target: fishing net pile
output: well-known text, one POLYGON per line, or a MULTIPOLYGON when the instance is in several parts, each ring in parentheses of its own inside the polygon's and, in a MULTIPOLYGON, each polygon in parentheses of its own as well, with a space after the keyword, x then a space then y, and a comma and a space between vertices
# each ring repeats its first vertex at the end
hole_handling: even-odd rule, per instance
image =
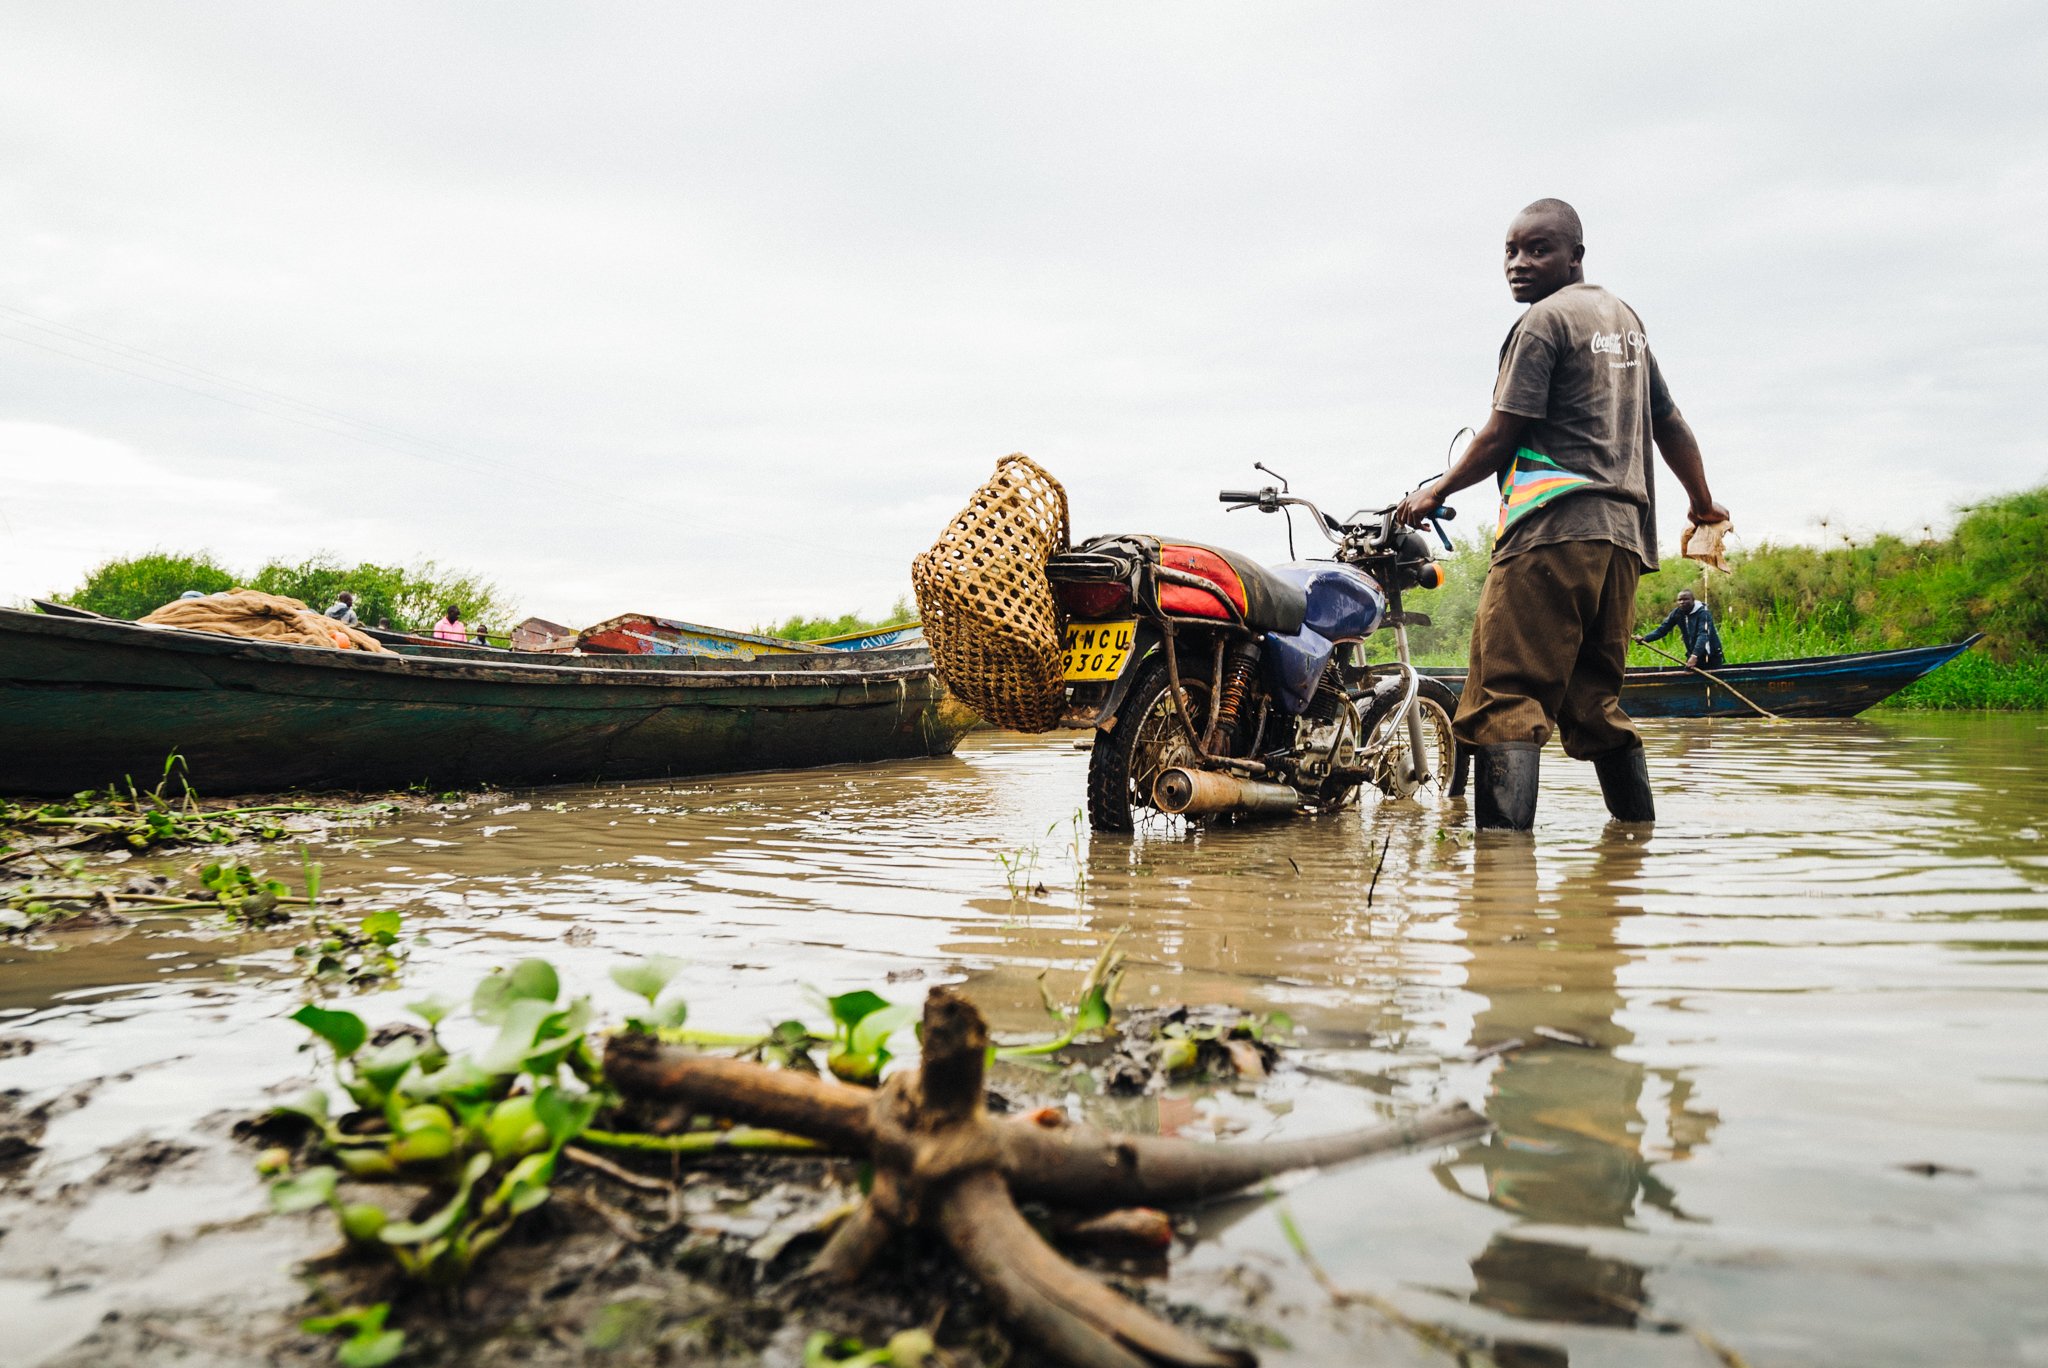
POLYGON ((257 640, 384 653, 388 649, 366 633, 317 612, 296 599, 239 588, 228 592, 167 603, 139 620, 144 623, 227 634, 257 640))
POLYGON ((935 545, 913 561, 912 580, 928 643, 940 678, 959 700, 996 726, 1022 731, 1048 731, 1058 724, 1064 693, 1060 614, 1044 567, 1052 554, 1067 549, 1069 538, 1068 498, 1056 479, 1021 453, 1001 458, 994 473, 944 531, 935 545))

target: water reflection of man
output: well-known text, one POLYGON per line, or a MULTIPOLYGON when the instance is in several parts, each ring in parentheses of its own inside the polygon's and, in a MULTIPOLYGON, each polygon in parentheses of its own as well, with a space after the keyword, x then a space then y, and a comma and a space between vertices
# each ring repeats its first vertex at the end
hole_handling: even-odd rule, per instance
MULTIPOLYGON (((1577 1246, 1521 1237, 1521 1226, 1619 1228, 1627 1225, 1641 1202, 1675 1213, 1675 1201, 1643 1153, 1645 1067, 1617 1053, 1635 1038, 1616 1018, 1625 1004, 1617 978, 1631 956, 1618 937, 1623 917, 1643 911, 1636 889, 1645 843, 1611 837, 1600 844, 1593 868, 1545 896, 1539 892, 1536 851, 1523 844, 1476 850, 1474 876, 1460 922, 1470 954, 1466 987, 1487 1002, 1474 1018, 1471 1043, 1478 1052, 1520 1039, 1525 1047, 1507 1052, 1494 1075, 1486 1111, 1497 1130, 1461 1152, 1446 1178, 1475 1163, 1485 1177, 1484 1201, 1518 1218, 1472 1259, 1476 1302, 1515 1317, 1629 1327, 1646 1297, 1643 1267, 1577 1246), (1540 1027, 1586 1043, 1566 1045, 1537 1034, 1540 1027)), ((1716 1118, 1690 1111, 1687 1080, 1667 1073, 1671 1134, 1702 1145, 1716 1118)))

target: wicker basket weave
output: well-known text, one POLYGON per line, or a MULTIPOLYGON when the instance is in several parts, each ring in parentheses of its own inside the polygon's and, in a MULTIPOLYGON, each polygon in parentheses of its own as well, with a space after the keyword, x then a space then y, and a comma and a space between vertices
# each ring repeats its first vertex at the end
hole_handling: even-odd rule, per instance
POLYGON ((1069 545, 1069 522, 1066 492, 1050 474, 1020 453, 1001 458, 994 473, 930 549, 913 561, 912 580, 926 635, 938 673, 952 693, 988 721, 1000 727, 1027 732, 1047 731, 1056 726, 1064 703, 1062 619, 1044 568, 1049 557, 1069 545))

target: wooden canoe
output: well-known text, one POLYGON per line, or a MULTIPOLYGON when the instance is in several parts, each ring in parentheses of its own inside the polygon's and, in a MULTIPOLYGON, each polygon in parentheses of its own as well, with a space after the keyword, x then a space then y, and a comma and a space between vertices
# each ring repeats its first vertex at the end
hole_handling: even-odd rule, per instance
POLYGON ((601 666, 576 658, 447 646, 384 654, 291 645, 93 617, 57 616, 0 609, 0 793, 61 794, 161 774, 167 754, 183 755, 194 787, 207 795, 294 789, 358 789, 618 780, 862 762, 948 753, 974 719, 945 695, 924 649, 806 653, 759 661, 616 656, 601 666))
POLYGON ((808 645, 834 650, 860 650, 925 643, 922 622, 913 621, 908 623, 868 631, 812 640, 808 645))
POLYGON ((654 616, 635 613, 616 616, 581 630, 575 644, 587 653, 612 653, 630 655, 677 655, 710 658, 754 659, 763 656, 811 654, 820 649, 810 644, 654 616))
MULTIPOLYGON (((1939 646, 1732 664, 1712 673, 1780 717, 1849 718, 1887 698, 1968 649, 1983 635, 1975 634, 1963 641, 1939 646)), ((1632 718, 1701 717, 1757 717, 1757 713, 1734 694, 1681 667, 1629 670, 1625 676, 1620 702, 1632 718)), ((1423 667, 1422 672, 1461 692, 1467 672, 1463 667, 1423 667)))

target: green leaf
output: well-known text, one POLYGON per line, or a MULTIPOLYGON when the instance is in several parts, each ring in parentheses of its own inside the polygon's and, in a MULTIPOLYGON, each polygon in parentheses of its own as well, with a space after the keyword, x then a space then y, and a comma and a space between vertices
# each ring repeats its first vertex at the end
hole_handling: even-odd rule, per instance
POLYGON ((684 966, 680 960, 671 957, 658 955, 611 967, 609 972, 612 980, 625 990, 642 997, 652 1006, 663 991, 684 966))
POLYGON ((361 919, 360 926, 361 933, 381 945, 388 946, 397 941, 402 925, 402 915, 395 909, 385 909, 369 913, 361 919))
POLYGON ((404 1351, 405 1335, 403 1331, 392 1330, 373 1333, 359 1333, 343 1344, 337 1352, 337 1363, 343 1368, 380 1368, 394 1361, 404 1351))
POLYGON ((453 1229, 467 1210, 472 1190, 476 1182, 490 1168, 491 1156, 487 1153, 478 1153, 470 1159, 449 1202, 422 1222, 393 1222, 386 1225, 380 1233, 380 1238, 388 1245, 420 1244, 440 1238, 453 1229))
POLYGON ((390 1309, 387 1303, 378 1303, 369 1306, 351 1307, 334 1314, 309 1318, 301 1322, 301 1329, 310 1334, 323 1335, 345 1330, 355 1333, 366 1330, 371 1331, 381 1329, 390 1309))
POLYGON ((827 1004, 834 1019, 849 1031, 865 1017, 890 1005, 886 999, 871 991, 864 989, 826 999, 827 1004))
POLYGON ((389 1155, 394 1162, 400 1164, 426 1164, 437 1165, 454 1153, 454 1138, 451 1131, 443 1129, 421 1128, 406 1134, 390 1146, 389 1155))
POLYGON ((472 998, 472 1012, 481 1022, 494 1025, 500 1023, 513 1002, 521 1000, 537 1000, 552 1004, 559 994, 559 979, 553 967, 545 960, 532 959, 521 962, 508 971, 496 970, 480 982, 472 998))
POLYGON ((338 1162, 352 1176, 362 1178, 382 1178, 394 1176, 398 1170, 389 1149, 380 1146, 375 1148, 341 1147, 333 1151, 338 1162))
POLYGON ((682 1027, 688 1019, 688 1005, 685 999, 675 996, 656 1008, 652 1024, 658 1029, 674 1029, 682 1027))
POLYGON ((1112 1013, 1112 1000, 1124 976, 1123 957, 1115 948, 1122 933, 1120 929, 1111 935, 1085 977, 1076 1007, 1072 1030, 1076 1035, 1103 1030, 1108 1026, 1112 1013))
POLYGON ((535 1033, 535 1042, 522 1061, 522 1069, 539 1077, 551 1076, 558 1072, 569 1056, 583 1042, 583 1034, 591 1018, 591 1009, 587 998, 577 998, 568 1007, 552 1013, 542 1021, 535 1033))
POLYGON ((407 1009, 427 1023, 429 1027, 437 1027, 459 1005, 455 1000, 444 995, 436 994, 424 999, 407 1004, 407 1009))
POLYGON ((370 1083, 379 1094, 388 1094, 421 1054, 418 1041, 401 1037, 381 1046, 372 1047, 363 1051, 355 1058, 354 1065, 358 1078, 370 1083))
POLYGON ((350 1012, 325 1009, 308 1003, 289 1018, 303 1025, 327 1042, 333 1049, 338 1058, 346 1058, 356 1053, 368 1039, 368 1029, 360 1017, 350 1012))
POLYGON ((269 1192, 272 1209, 281 1214, 289 1214, 328 1204, 334 1200, 338 1174, 333 1167, 322 1166, 309 1169, 300 1174, 278 1180, 271 1185, 269 1192))
POLYGON ((543 1022, 555 1013, 551 1003, 531 998, 511 998, 499 1019, 500 1027, 497 1037, 476 1056, 476 1064, 486 1073, 502 1075, 521 1072, 527 1055, 535 1048, 537 1034, 543 1022))
POLYGON ((554 1153, 550 1151, 531 1155, 521 1160, 506 1174, 484 1206, 484 1215, 487 1219, 499 1211, 509 1209, 511 1216, 516 1216, 536 1207, 546 1200, 550 1193, 548 1185, 554 1170, 554 1153))
POLYGON ((507 1203, 507 1208, 513 1217, 522 1215, 544 1203, 551 1196, 551 1189, 545 1185, 523 1185, 511 1194, 507 1203))
POLYGON ((309 1318, 300 1324, 307 1333, 324 1335, 340 1331, 350 1331, 350 1338, 337 1350, 337 1362, 344 1368, 380 1368, 396 1359, 403 1351, 405 1337, 403 1331, 388 1331, 383 1328, 389 1304, 379 1303, 366 1307, 352 1308, 333 1315, 309 1318))
POLYGON ((1185 1037, 1169 1038, 1163 1042, 1158 1057, 1160 1068, 1169 1075, 1189 1071, 1195 1067, 1199 1056, 1199 1047, 1195 1040, 1185 1037))
POLYGON ((341 1224, 345 1235, 351 1241, 361 1243, 373 1241, 389 1219, 388 1214, 380 1207, 371 1203, 354 1203, 346 1206, 340 1212, 341 1224))
POLYGON ((917 1004, 905 1003, 884 1006, 863 1016, 852 1029, 850 1043, 853 1052, 862 1055, 886 1055, 886 1042, 898 1031, 918 1018, 920 1010, 917 1004))
POLYGON ((557 1149, 572 1140, 588 1126, 602 1105, 603 1097, 595 1092, 572 1093, 558 1086, 542 1087, 534 1099, 534 1115, 545 1128, 551 1145, 557 1149))
POLYGON ((501 1077, 484 1071, 466 1054, 452 1059, 441 1069, 418 1079, 409 1089, 415 1096, 422 1098, 446 1098, 458 1101, 488 1098, 500 1087, 501 1077))
POLYGON ((511 972, 511 987, 515 996, 554 1002, 560 994, 559 976, 548 960, 530 959, 518 963, 511 972))
POLYGON ((873 1085, 878 1079, 882 1061, 870 1054, 859 1054, 849 1051, 841 1051, 828 1055, 827 1066, 832 1074, 846 1082, 864 1086, 873 1085))
POLYGON ((888 1363, 897 1368, 919 1368, 936 1354, 937 1346, 930 1333, 921 1328, 911 1328, 893 1334, 885 1347, 888 1363))
POLYGON ((1110 1024, 1112 1010, 1109 999, 1110 985, 1105 983, 1085 994, 1077 1005, 1073 1026, 1076 1035, 1102 1030, 1110 1024))
POLYGON ((420 1131, 452 1132, 455 1123, 453 1118, 445 1108, 432 1104, 415 1104, 404 1108, 399 1114, 395 1128, 401 1134, 410 1134, 420 1131))
POLYGON ((550 1140, 549 1129, 539 1121, 533 1094, 519 1094, 500 1101, 492 1110, 483 1128, 487 1142, 494 1156, 502 1161, 523 1157, 548 1145, 550 1140))

